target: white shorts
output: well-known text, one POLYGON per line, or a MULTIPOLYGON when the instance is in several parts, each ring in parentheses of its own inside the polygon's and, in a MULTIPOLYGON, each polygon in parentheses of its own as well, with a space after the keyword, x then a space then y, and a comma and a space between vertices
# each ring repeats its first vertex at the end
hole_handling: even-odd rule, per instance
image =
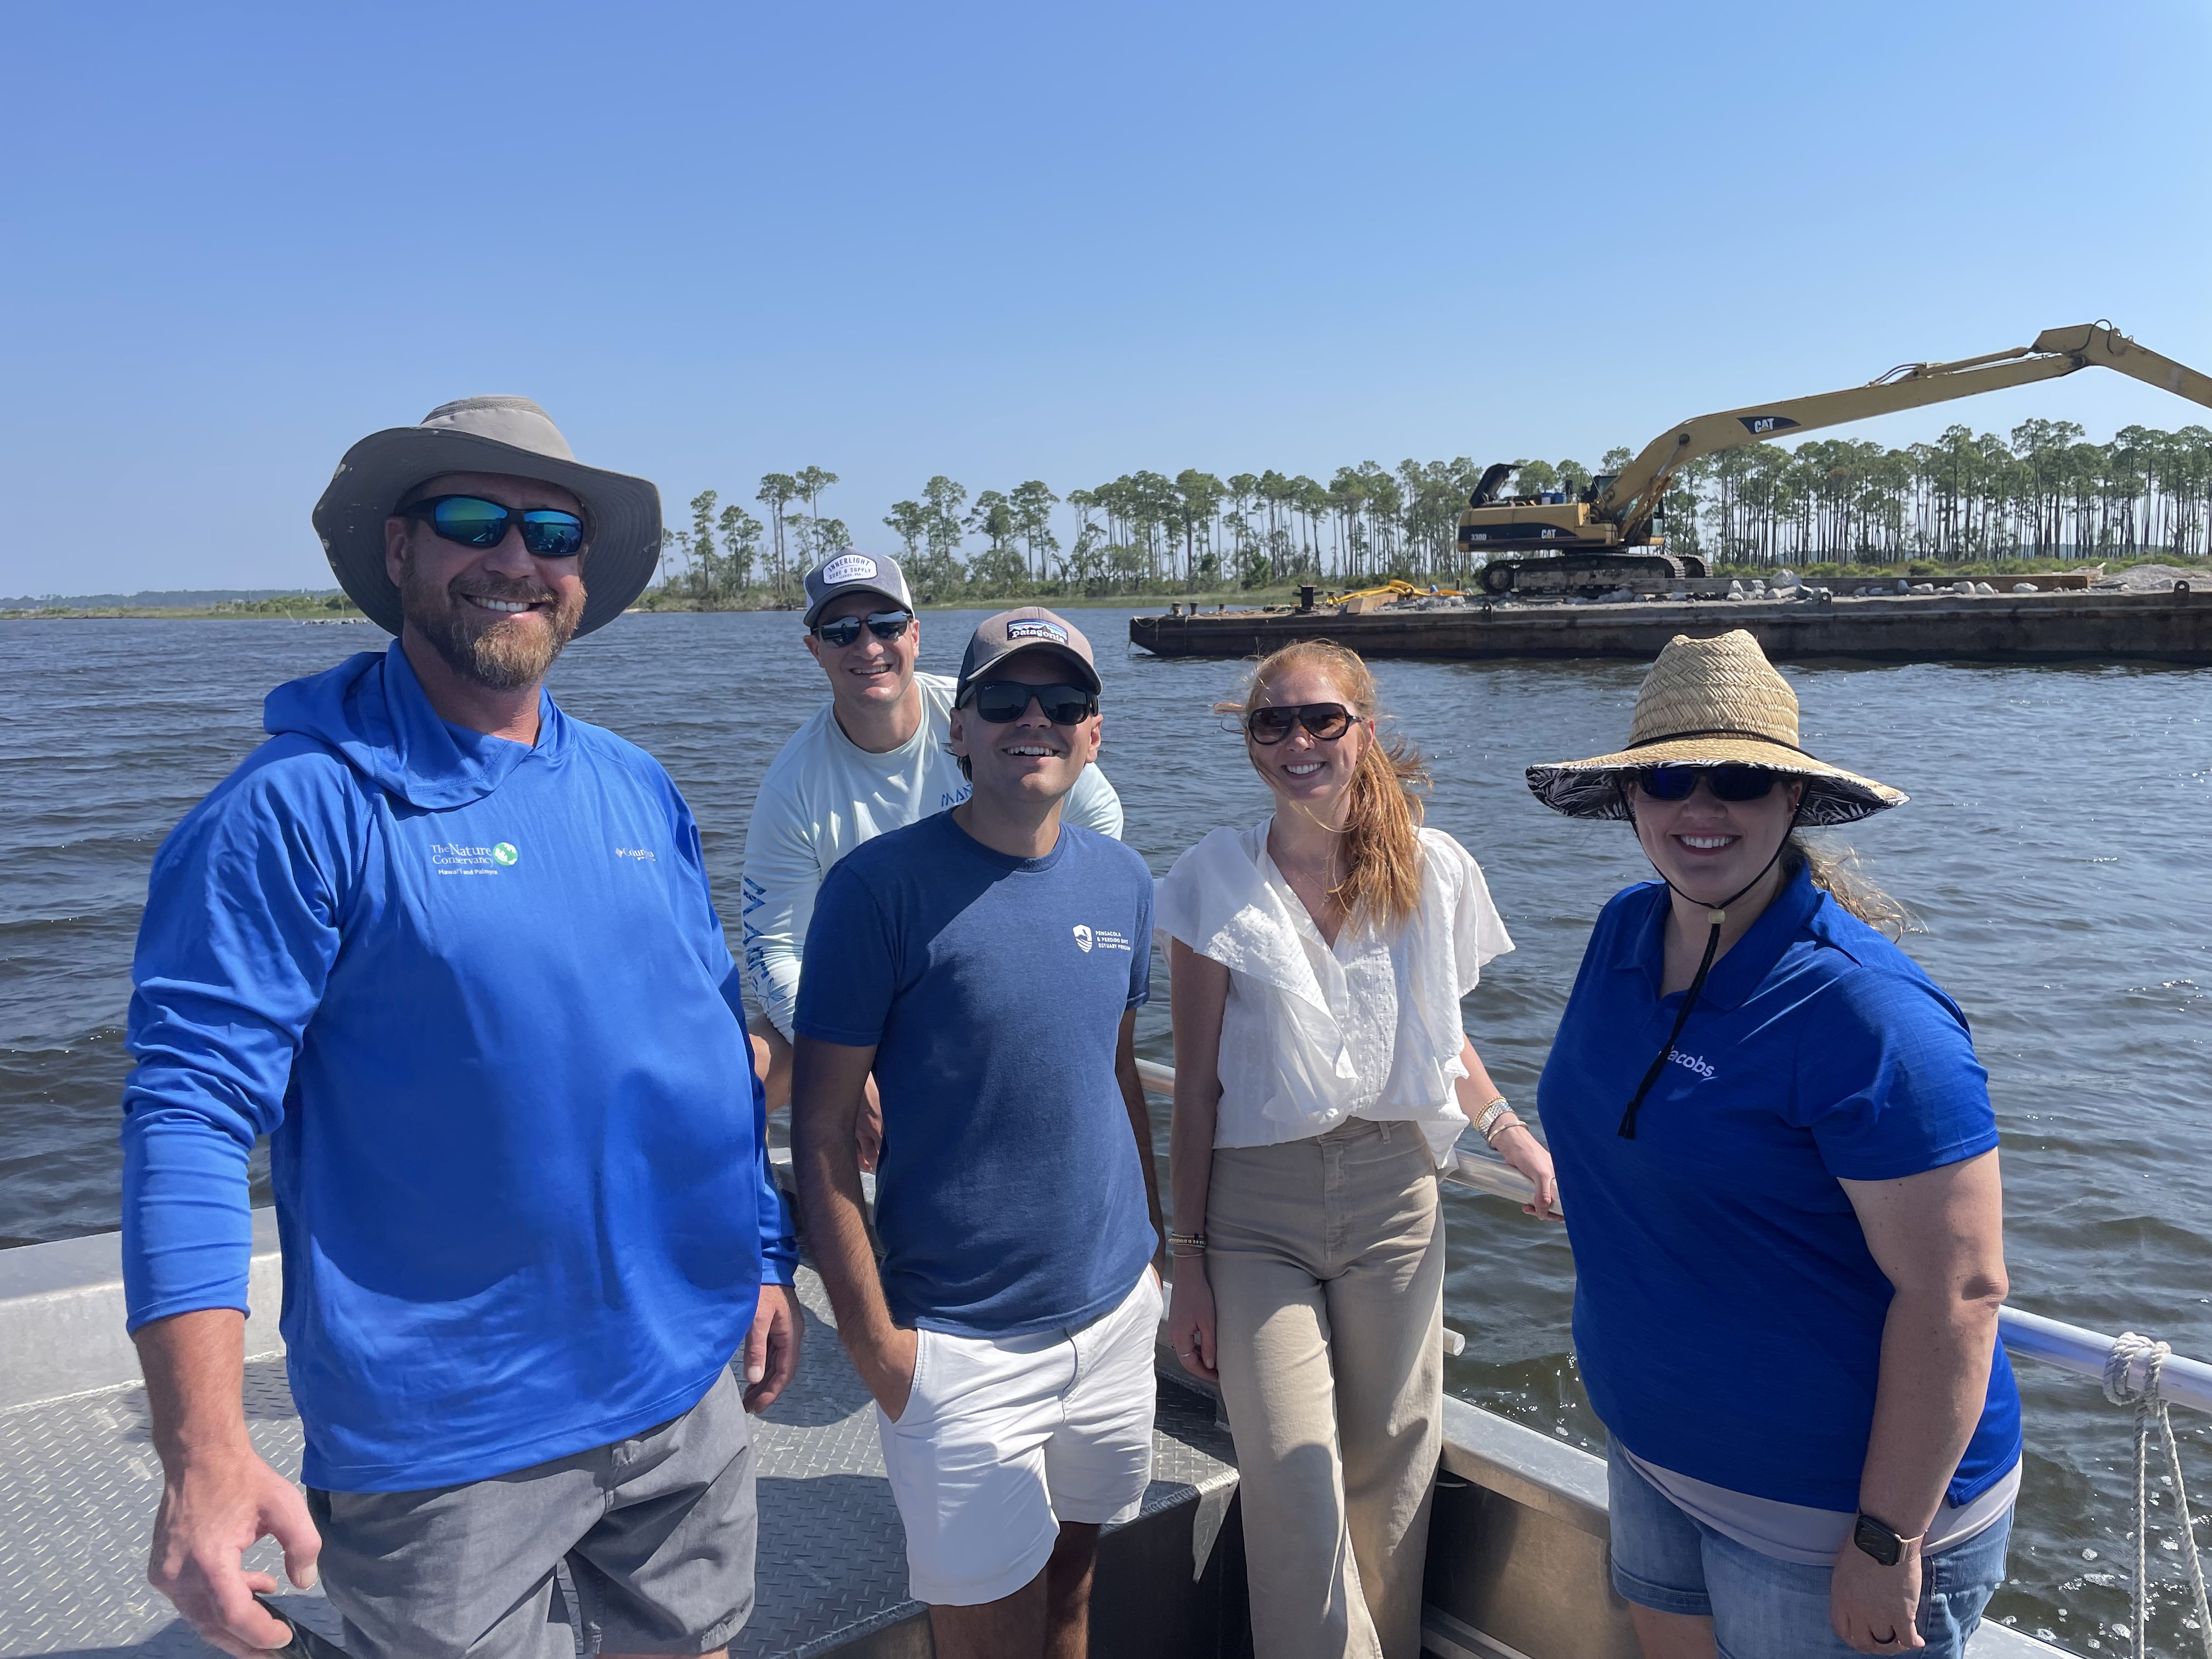
POLYGON ((1085 1326, 995 1340, 920 1330, 915 1373, 907 1405, 896 1423, 878 1409, 884 1464, 906 1533, 912 1597, 926 1603, 967 1607, 996 1601, 1024 1587, 1044 1568, 1063 1522, 1101 1524, 1134 1517, 1151 1478, 1155 1400, 1154 1342, 1164 1311, 1158 1280, 1149 1267, 1119 1306, 1085 1326))

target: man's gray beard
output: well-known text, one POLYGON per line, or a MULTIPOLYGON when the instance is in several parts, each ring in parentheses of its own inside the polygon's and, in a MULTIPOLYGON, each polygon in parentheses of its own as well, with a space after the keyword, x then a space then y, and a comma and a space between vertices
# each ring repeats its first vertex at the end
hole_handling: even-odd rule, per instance
MULTIPOLYGON (((580 590, 568 602, 544 613, 547 626, 542 630, 493 624, 480 630, 472 629, 463 609, 468 601, 421 580, 410 558, 401 589, 404 617, 417 629, 454 673, 486 689, 502 691, 523 689, 542 679, 574 633, 586 596, 580 590)), ((549 596, 527 584, 508 584, 509 592, 492 592, 484 596, 536 603, 549 596)))

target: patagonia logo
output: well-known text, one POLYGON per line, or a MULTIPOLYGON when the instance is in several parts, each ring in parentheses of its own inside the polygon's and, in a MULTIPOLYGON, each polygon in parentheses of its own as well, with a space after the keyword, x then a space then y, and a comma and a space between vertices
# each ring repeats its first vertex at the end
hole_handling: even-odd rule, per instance
POLYGON ((1083 924, 1075 924, 1072 930, 1076 945, 1086 954, 1097 951, 1129 951, 1132 948, 1130 938, 1127 933, 1109 929, 1096 929, 1083 924))
POLYGON ((1670 1049, 1668 1057, 1671 1063, 1680 1066, 1708 1080, 1716 1077, 1715 1068, 1702 1057, 1686 1054, 1678 1049, 1670 1049))
POLYGON ((1006 625, 1006 636, 1009 641, 1025 639, 1043 639, 1064 644, 1068 642, 1069 635, 1066 629, 1056 623, 1042 619, 1032 618, 1012 621, 1006 625))
POLYGON ((844 555, 830 561, 821 571, 821 579, 826 586, 835 586, 849 582, 874 580, 878 575, 878 566, 875 558, 856 553, 844 555))

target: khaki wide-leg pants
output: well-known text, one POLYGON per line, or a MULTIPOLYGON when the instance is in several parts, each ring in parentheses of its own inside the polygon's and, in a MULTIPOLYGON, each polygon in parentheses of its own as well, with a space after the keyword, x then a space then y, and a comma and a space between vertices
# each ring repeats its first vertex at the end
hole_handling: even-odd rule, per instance
POLYGON ((1273 1659, 1417 1659, 1431 1486, 1441 1445, 1441 1296, 1446 1259, 1434 1161, 1418 1126, 1352 1121, 1318 1137, 1263 1148, 1216 1148, 1212 1163, 1205 1260, 1216 1307, 1218 1367, 1239 1465, 1255 1653, 1273 1659))

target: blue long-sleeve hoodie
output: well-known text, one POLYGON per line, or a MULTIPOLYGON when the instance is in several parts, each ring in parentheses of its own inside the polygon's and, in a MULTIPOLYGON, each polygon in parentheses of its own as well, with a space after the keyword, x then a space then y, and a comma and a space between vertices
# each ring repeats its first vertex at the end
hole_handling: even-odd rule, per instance
POLYGON ((131 1327, 195 1309, 246 1307, 249 1150, 269 1134, 286 1279, 281 1324, 307 1437, 302 1479, 324 1490, 407 1490, 475 1480, 620 1439, 683 1413, 702 1396, 744 1338, 763 1282, 790 1283, 797 1253, 767 1162, 763 1102, 736 1007, 738 982, 705 877, 696 824, 670 778, 643 750, 543 701, 540 740, 531 747, 449 726, 434 714, 398 644, 276 690, 264 706, 269 740, 183 820, 156 855, 135 963, 128 1042, 137 1062, 124 1095, 123 1253, 131 1327))

